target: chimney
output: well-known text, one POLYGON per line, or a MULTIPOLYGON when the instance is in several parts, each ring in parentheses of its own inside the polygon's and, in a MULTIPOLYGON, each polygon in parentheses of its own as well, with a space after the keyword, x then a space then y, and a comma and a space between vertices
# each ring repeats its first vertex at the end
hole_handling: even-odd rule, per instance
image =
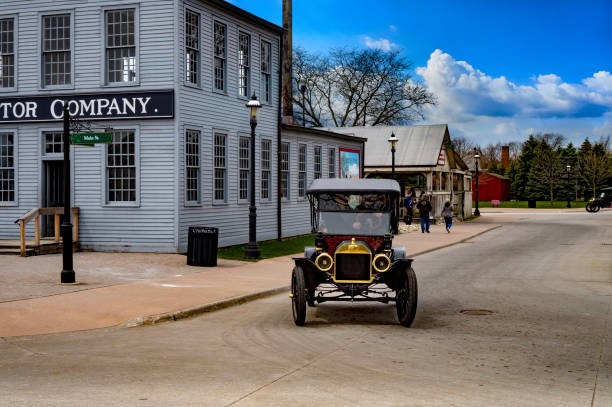
POLYGON ((283 60, 281 61, 282 65, 282 101, 283 113, 282 122, 285 124, 298 125, 293 116, 292 85, 292 0, 283 0, 282 6, 283 18, 283 27, 285 30, 282 37, 282 50, 283 60))
POLYGON ((502 164, 506 170, 508 169, 510 165, 509 150, 509 146, 502 146, 501 151, 501 162, 502 164))

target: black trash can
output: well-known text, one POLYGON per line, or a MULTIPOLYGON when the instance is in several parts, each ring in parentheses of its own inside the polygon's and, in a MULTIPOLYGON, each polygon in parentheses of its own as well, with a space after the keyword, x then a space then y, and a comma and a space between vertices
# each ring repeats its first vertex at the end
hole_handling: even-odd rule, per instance
POLYGON ((528 208, 536 208, 536 200, 534 199, 528 199, 528 208))
POLYGON ((218 233, 218 228, 208 227, 189 227, 188 236, 188 242, 187 265, 197 266, 212 267, 217 266, 218 233))

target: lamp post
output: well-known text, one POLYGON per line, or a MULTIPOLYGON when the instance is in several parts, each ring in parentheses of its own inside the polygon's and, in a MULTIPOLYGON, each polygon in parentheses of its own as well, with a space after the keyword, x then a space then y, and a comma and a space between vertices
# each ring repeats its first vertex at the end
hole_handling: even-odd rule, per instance
MULTIPOLYGON (((395 180, 395 155, 396 149, 395 147, 398 139, 393 132, 388 140, 391 144, 392 162, 392 179, 395 180)), ((399 232, 398 228, 399 208, 397 200, 394 203, 394 218, 392 223, 394 235, 399 232)))
POLYGON ((70 132, 69 119, 70 115, 68 107, 68 103, 64 103, 63 122, 64 175, 64 216, 61 224, 63 265, 60 278, 60 282, 64 284, 70 284, 75 283, 75 272, 73 268, 73 259, 72 236, 73 225, 71 223, 70 200, 71 193, 70 188, 70 132))
POLYGON ((474 215, 476 216, 480 216, 480 213, 478 205, 479 205, 478 189, 479 187, 479 170, 478 172, 479 157, 480 157, 476 149, 474 149, 475 168, 476 172, 475 191, 475 208, 474 215))
POLYGON ((244 257, 248 259, 255 259, 260 257, 260 250, 257 243, 256 234, 256 218, 255 193, 255 130, 257 123, 257 112, 261 105, 254 92, 246 107, 250 108, 250 124, 251 128, 250 151, 250 189, 249 224, 249 241, 246 247, 244 257))
POLYGON ((305 127, 305 93, 307 89, 305 85, 301 85, 300 87, 300 91, 302 98, 302 126, 305 127))
POLYGON ((568 164, 566 167, 567 171, 567 182, 568 186, 567 197, 567 208, 571 208, 570 199, 570 179, 571 165, 568 164))

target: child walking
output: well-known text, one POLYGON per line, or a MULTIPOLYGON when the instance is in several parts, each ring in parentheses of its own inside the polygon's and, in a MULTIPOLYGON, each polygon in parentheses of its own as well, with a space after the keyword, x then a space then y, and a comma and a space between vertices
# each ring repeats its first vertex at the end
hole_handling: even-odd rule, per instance
POLYGON ((443 208, 442 215, 444 219, 447 233, 451 233, 450 232, 452 226, 452 223, 453 209, 449 201, 446 201, 443 208))

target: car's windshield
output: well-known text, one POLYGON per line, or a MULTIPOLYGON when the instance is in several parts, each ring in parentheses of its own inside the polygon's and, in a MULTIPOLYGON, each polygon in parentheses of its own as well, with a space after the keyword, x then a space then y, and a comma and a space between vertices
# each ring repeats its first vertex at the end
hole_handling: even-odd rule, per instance
POLYGON ((374 236, 383 235, 390 232, 390 213, 386 212, 341 212, 335 211, 331 212, 321 211, 319 217, 318 231, 326 234, 349 235, 374 236))
POLYGON ((327 193, 318 195, 318 207, 320 211, 389 211, 390 209, 389 201, 387 194, 381 193, 353 194, 347 193, 327 193))

